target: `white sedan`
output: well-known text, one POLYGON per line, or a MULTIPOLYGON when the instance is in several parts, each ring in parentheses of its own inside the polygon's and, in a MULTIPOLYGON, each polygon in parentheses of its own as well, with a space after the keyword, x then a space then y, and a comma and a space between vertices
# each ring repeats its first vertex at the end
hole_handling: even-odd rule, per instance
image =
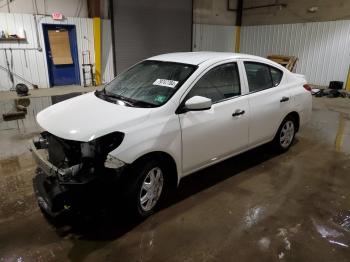
POLYGON ((58 103, 40 112, 37 116, 37 121, 44 130, 40 137, 32 142, 31 149, 38 164, 38 172, 34 180, 34 186, 40 206, 51 215, 56 215, 77 204, 71 194, 77 187, 92 183, 96 179, 117 177, 129 209, 141 216, 148 216, 153 212, 171 187, 176 187, 182 177, 270 141, 278 151, 286 151, 292 145, 295 134, 310 118, 312 105, 310 89, 302 75, 294 74, 272 61, 259 57, 244 54, 209 52, 189 52, 164 54, 144 60, 119 75, 100 91, 90 93, 58 103))

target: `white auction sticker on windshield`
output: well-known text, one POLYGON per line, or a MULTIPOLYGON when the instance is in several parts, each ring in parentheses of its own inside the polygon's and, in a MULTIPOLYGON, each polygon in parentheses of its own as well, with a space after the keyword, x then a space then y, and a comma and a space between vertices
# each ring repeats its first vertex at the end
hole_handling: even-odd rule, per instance
POLYGON ((164 86, 173 88, 177 85, 178 81, 171 80, 165 79, 156 79, 158 80, 154 81, 153 85, 164 86))

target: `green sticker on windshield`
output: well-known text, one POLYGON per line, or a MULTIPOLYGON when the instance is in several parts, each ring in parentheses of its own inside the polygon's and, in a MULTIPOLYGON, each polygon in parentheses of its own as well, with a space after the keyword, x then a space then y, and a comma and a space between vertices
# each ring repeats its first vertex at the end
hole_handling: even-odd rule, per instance
POLYGON ((157 95, 154 99, 155 102, 160 103, 164 103, 166 99, 166 96, 162 95, 157 95))

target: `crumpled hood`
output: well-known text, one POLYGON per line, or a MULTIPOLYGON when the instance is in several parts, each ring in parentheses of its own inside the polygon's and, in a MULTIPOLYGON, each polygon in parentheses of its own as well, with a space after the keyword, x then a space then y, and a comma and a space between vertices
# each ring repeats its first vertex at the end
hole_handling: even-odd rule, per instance
POLYGON ((123 132, 128 128, 141 123, 147 119, 150 114, 151 110, 150 108, 141 108, 129 107, 108 102, 96 97, 94 93, 92 92, 87 94, 63 101, 47 108, 38 113, 37 117, 37 121, 42 128, 57 136, 65 139, 81 141, 87 142, 112 132, 118 131, 123 132))

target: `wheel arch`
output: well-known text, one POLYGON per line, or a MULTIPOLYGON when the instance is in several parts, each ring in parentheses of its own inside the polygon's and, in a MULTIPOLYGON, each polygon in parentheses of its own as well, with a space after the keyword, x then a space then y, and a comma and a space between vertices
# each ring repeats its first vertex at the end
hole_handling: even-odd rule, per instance
POLYGON ((299 113, 295 111, 292 111, 290 112, 283 117, 280 122, 276 129, 274 137, 276 137, 278 131, 281 125, 286 118, 290 116, 294 118, 296 121, 296 130, 295 134, 296 133, 299 131, 300 123, 300 118, 299 113))
POLYGON ((300 117, 298 112, 294 111, 291 112, 285 116, 285 117, 282 121, 289 116, 293 117, 296 121, 296 134, 299 130, 300 124, 300 117))
POLYGON ((153 151, 145 154, 136 159, 132 164, 133 165, 137 164, 141 162, 145 162, 151 159, 155 159, 162 162, 165 162, 169 172, 165 174, 169 175, 170 181, 170 186, 173 188, 177 187, 179 180, 176 161, 174 159, 170 154, 163 151, 153 151))

